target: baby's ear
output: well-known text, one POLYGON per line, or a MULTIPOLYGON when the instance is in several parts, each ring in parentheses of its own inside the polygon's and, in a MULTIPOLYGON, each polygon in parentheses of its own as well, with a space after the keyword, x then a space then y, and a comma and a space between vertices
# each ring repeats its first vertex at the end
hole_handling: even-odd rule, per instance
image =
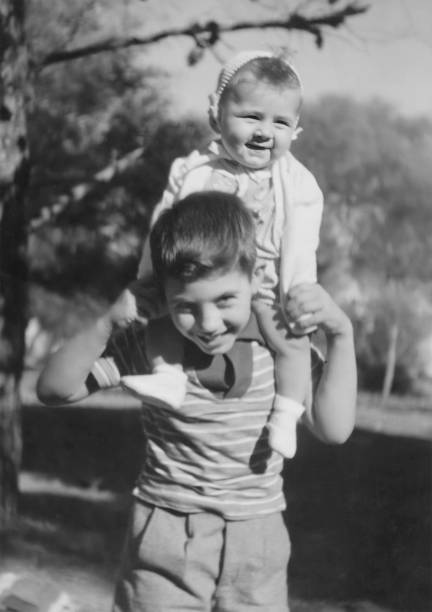
POLYGON ((303 128, 299 126, 297 127, 296 127, 293 133, 292 140, 293 141, 297 140, 298 136, 303 132, 303 128))
POLYGON ((262 263, 258 263, 260 264, 257 264, 253 272, 252 281, 252 286, 253 294, 256 294, 260 288, 264 278, 265 266, 266 265, 262 263))
POLYGON ((303 130, 303 128, 298 125, 299 123, 299 116, 297 116, 294 128, 292 139, 293 141, 297 139, 300 134, 303 130))
POLYGON ((217 97, 215 93, 209 95, 209 110, 208 108, 209 122, 210 126, 216 133, 220 133, 218 118, 218 108, 217 97))

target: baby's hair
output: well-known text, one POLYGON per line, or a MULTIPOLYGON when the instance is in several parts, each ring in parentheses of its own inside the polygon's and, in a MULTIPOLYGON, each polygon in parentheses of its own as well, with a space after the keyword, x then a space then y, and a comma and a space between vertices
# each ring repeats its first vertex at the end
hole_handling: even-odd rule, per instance
POLYGON ((258 81, 263 81, 273 86, 286 87, 294 89, 300 89, 301 85, 298 75, 288 62, 280 56, 275 56, 271 57, 259 57, 251 60, 240 68, 227 86, 225 91, 235 87, 237 83, 241 80, 243 74, 247 71, 253 74, 258 81))
POLYGON ((150 243, 152 262, 155 275, 161 285, 169 278, 190 282, 210 276, 214 273, 237 269, 251 277, 256 263, 255 225, 251 214, 242 202, 237 196, 216 191, 205 191, 189 195, 161 214, 152 229, 150 236, 150 243))

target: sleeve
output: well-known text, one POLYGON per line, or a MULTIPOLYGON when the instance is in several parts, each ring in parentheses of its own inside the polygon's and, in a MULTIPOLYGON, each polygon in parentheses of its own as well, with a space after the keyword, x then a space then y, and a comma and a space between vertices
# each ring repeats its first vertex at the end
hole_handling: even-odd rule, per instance
MULTIPOLYGON (((153 279, 153 273, 151 257, 149 236, 147 235, 145 239, 138 268, 138 279, 144 283, 143 290, 139 292, 139 299, 137 299, 137 308, 140 315, 149 319, 154 318, 164 313, 164 307, 159 289, 153 279)), ((167 185, 161 199, 153 211, 150 224, 150 229, 164 210, 169 209, 178 198, 186 170, 186 158, 176 158, 172 164, 170 170, 167 185)))
POLYGON ((101 356, 95 363, 87 379, 86 384, 90 392, 114 387, 119 385, 122 376, 140 374, 144 374, 149 372, 149 365, 145 350, 146 334, 144 326, 138 322, 134 322, 125 329, 117 329, 111 334, 106 347, 101 356))
MULTIPOLYGON (((168 182, 161 199, 156 206, 152 214, 150 224, 150 229, 163 211, 171 207, 178 197, 181 189, 184 172, 185 158, 176 158, 172 164, 169 173, 168 182)), ((149 237, 147 236, 145 240, 138 268, 138 278, 148 279, 152 274, 152 266, 150 252, 149 237)))
MULTIPOLYGON (((172 164, 170 170, 167 185, 160 201, 156 206, 151 217, 150 229, 160 216, 162 212, 172 207, 175 202, 180 199, 186 178, 190 171, 201 165, 206 158, 199 151, 195 150, 188 156, 175 159, 172 164)), ((165 308, 160 293, 159 289, 154 281, 151 257, 149 235, 145 240, 138 268, 138 279, 144 282, 145 286, 140 293, 137 303, 137 308, 140 315, 149 319, 158 317, 165 314, 165 308)))
MULTIPOLYGON (((180 194, 186 175, 196 162, 197 152, 194 152, 187 157, 178 158, 173 161, 169 173, 167 185, 159 202, 156 206, 152 214, 150 225, 150 229, 164 210, 171 208, 174 203, 180 198, 180 194)), ((150 252, 149 238, 147 235, 144 245, 138 269, 138 278, 148 279, 152 274, 152 266, 150 252)))
POLYGON ((295 263, 293 271, 292 286, 304 283, 315 283, 317 280, 317 251, 319 243, 319 238, 323 209, 323 195, 314 176, 303 166, 303 170, 295 187, 297 196, 294 207, 295 239, 296 248, 295 263))

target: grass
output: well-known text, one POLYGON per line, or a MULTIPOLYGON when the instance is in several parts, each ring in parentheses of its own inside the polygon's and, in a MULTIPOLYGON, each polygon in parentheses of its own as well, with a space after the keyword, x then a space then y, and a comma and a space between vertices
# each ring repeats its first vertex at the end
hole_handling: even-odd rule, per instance
MULTIPOLYGON (((427 612, 432 609, 431 564, 432 550, 431 516, 432 454, 431 436, 424 434, 422 416, 427 410, 417 410, 414 403, 409 409, 381 410, 369 396, 360 410, 366 424, 358 428, 348 443, 340 447, 325 446, 316 441, 305 431, 300 432, 299 451, 295 459, 287 464, 285 478, 288 506, 286 516, 293 543, 293 555, 290 567, 291 612, 427 612), (384 412, 394 415, 393 419, 386 415, 377 431, 376 418, 384 412), (409 432, 400 418, 411 418, 409 432)), ((48 409, 34 404, 23 411, 24 458, 21 477, 20 520, 3 543, 0 571, 32 572, 43 578, 53 580, 73 596, 84 612, 101 612, 109 610, 126 522, 130 488, 136 475, 141 455, 139 412, 130 404, 119 411, 117 395, 108 408, 101 408, 96 402, 76 408, 48 409)))

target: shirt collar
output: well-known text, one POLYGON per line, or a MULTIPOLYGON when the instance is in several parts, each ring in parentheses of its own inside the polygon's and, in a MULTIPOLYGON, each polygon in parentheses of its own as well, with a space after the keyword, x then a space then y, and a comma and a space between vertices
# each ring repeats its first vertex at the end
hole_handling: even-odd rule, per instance
POLYGON ((226 397, 240 397, 245 394, 251 383, 253 367, 253 359, 251 342, 256 341, 262 344, 266 344, 260 332, 255 315, 251 314, 249 321, 237 338, 232 348, 226 353, 213 356, 204 353, 191 341, 185 339, 185 359, 184 364, 186 368, 191 367, 195 370, 197 376, 202 385, 215 393, 219 393, 226 397))
POLYGON ((260 331, 256 317, 253 313, 252 313, 247 324, 239 334, 236 341, 242 340, 243 341, 256 341, 261 344, 265 345, 265 341, 260 331))

